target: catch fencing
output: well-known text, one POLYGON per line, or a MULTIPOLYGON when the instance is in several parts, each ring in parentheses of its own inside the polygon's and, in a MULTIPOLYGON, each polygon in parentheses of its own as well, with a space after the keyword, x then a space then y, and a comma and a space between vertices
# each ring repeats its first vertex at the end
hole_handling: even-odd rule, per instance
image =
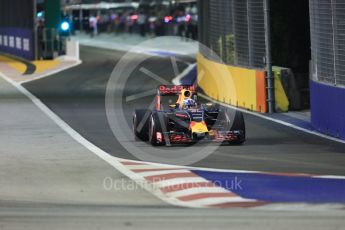
MULTIPOLYGON (((265 35, 264 12, 264 4, 263 0, 203 0, 199 2, 199 38, 200 42, 210 49, 215 54, 221 58, 225 64, 233 65, 251 68, 264 68, 265 64, 265 35)), ((200 48, 201 53, 208 57, 212 57, 212 53, 206 49, 200 48)))
POLYGON ((326 83, 337 86, 345 86, 345 20, 344 22, 345 14, 345 2, 341 0, 310 0, 310 12, 311 34, 311 44, 312 54, 311 73, 312 79, 316 81, 326 83))

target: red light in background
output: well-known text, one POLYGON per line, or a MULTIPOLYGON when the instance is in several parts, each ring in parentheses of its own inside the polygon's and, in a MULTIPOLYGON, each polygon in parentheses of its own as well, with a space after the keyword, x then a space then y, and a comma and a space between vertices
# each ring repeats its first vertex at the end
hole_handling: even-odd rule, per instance
POLYGON ((185 21, 188 22, 191 20, 191 15, 189 14, 188 13, 185 17, 185 21))
POLYGON ((137 20, 138 19, 138 15, 132 15, 131 18, 131 20, 137 20))
POLYGON ((171 16, 165 16, 164 19, 165 23, 168 23, 172 21, 173 17, 171 16))

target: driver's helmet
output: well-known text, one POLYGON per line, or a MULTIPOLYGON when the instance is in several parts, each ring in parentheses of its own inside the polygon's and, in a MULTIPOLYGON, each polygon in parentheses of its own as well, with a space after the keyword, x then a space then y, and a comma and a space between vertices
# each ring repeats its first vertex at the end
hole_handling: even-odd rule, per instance
POLYGON ((196 106, 196 104, 195 100, 194 100, 190 98, 186 99, 184 99, 183 102, 183 108, 188 109, 188 108, 192 108, 196 106))

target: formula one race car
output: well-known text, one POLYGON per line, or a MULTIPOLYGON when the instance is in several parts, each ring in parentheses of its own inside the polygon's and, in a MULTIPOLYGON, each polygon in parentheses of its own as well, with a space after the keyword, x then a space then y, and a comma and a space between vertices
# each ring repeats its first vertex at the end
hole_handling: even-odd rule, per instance
POLYGON ((191 143, 202 141, 227 142, 233 144, 242 144, 245 140, 245 126, 243 114, 239 111, 222 107, 217 104, 208 103, 200 104, 197 103, 197 95, 195 86, 172 86, 162 85, 158 87, 157 94, 155 98, 155 109, 151 110, 139 109, 133 113, 133 131, 137 140, 148 141, 154 146, 165 145, 191 143))

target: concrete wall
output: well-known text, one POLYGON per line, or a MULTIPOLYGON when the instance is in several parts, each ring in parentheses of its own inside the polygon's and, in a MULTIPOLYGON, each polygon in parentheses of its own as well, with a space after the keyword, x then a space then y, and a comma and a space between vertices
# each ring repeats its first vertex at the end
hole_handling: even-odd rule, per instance
POLYGON ((208 96, 216 100, 232 105, 250 110, 264 113, 267 112, 266 101, 266 94, 265 71, 261 70, 249 69, 241 67, 237 67, 221 64, 207 59, 200 53, 197 58, 198 64, 198 84, 208 96))
POLYGON ((17 56, 28 59, 33 59, 35 50, 34 47, 34 34, 35 0, 1 0, 0 3, 0 52, 2 52, 17 56))
POLYGON ((311 80, 310 82, 311 100, 311 116, 312 124, 314 128, 321 132, 338 138, 345 139, 345 88, 331 86, 311 80))
POLYGON ((34 38, 32 30, 23 28, 14 28, 9 27, 7 28, 0 28, 0 52, 2 52, 21 57, 26 59, 30 59, 30 60, 34 59, 34 38))

